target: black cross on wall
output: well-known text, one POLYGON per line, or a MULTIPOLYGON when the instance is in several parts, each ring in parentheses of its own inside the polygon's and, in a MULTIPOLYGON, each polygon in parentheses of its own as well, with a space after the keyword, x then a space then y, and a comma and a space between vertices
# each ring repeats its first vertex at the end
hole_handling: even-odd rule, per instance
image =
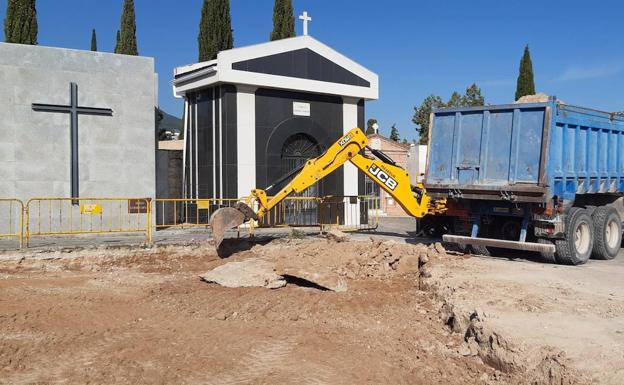
POLYGON ((70 105, 58 105, 33 103, 31 108, 35 111, 58 113, 65 113, 70 114, 70 127, 71 149, 71 198, 79 198, 79 181, 78 138, 78 115, 113 116, 113 110, 106 108, 84 107, 78 106, 78 88, 77 84, 72 82, 70 85, 70 105))

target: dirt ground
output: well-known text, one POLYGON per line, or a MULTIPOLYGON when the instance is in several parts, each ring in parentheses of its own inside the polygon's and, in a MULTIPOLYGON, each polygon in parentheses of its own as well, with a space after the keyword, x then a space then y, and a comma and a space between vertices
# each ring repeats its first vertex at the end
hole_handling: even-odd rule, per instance
MULTIPOLYGON (((216 254, 208 244, 137 249, 99 249, 74 252, 18 252, 0 255, 0 384, 60 383, 265 384, 281 383, 304 384, 589 384, 587 376, 575 369, 573 359, 527 333, 527 340, 505 335, 505 309, 517 307, 519 312, 532 314, 551 312, 548 301, 533 299, 538 295, 527 291, 527 299, 518 294, 506 303, 495 300, 521 288, 495 279, 491 286, 475 286, 478 296, 495 301, 487 306, 470 302, 471 280, 478 275, 469 263, 485 263, 483 259, 449 256, 440 248, 368 239, 344 242, 317 238, 277 240, 265 245, 248 244, 226 256, 216 254), (322 290, 304 281, 292 281, 281 289, 227 288, 201 281, 199 275, 227 263, 255 259, 271 260, 279 271, 290 272, 315 268, 348 284, 345 292, 322 290)), ((598 314, 605 319, 612 316, 621 321, 621 308, 615 307, 598 314)), ((571 302, 576 292, 562 293, 571 302)), ((494 278, 497 266, 487 265, 494 278)), ((612 336, 600 336, 604 343, 612 336)), ((612 342, 622 346, 621 338, 612 342)))
POLYGON ((472 257, 444 258, 432 267, 434 291, 454 309, 448 314, 464 318, 459 323, 467 323, 466 316, 473 309, 479 309, 488 326, 515 343, 522 356, 530 357, 547 347, 552 351, 564 351, 569 365, 585 373, 596 383, 614 385, 624 384, 624 255, 620 255, 613 261, 590 261, 587 265, 573 267, 547 264, 535 260, 482 257, 472 257))

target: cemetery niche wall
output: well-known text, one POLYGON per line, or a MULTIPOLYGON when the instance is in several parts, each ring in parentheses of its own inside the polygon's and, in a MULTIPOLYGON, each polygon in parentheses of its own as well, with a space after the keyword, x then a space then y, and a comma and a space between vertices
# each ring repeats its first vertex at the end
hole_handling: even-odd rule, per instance
POLYGON ((30 235, 40 236, 80 232, 122 231, 147 228, 147 199, 115 200, 109 198, 151 198, 155 196, 155 135, 156 77, 153 58, 37 46, 0 43, 0 184, 0 234, 15 234, 27 222, 30 235), (19 210, 5 199, 18 199, 28 206, 28 217, 21 224, 19 210), (78 199, 97 198, 90 201, 78 199))
POLYGON ((0 43, 0 152, 0 197, 18 198, 25 202, 32 197, 155 197, 155 134, 156 78, 153 58, 37 46, 0 43))

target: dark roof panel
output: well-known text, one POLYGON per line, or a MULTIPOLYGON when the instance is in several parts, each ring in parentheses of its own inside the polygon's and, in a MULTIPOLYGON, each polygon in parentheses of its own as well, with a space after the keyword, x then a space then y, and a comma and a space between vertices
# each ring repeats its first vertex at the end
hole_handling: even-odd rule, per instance
POLYGON ((241 71, 252 72, 283 76, 336 83, 370 88, 371 83, 335 63, 322 56, 308 48, 301 49, 257 58, 238 62, 232 64, 232 69, 241 71))

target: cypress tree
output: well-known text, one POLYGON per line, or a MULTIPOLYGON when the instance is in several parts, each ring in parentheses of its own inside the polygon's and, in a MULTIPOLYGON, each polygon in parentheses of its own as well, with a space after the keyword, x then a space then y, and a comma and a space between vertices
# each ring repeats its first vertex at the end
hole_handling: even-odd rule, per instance
POLYGON ((292 0, 275 0, 273 15, 273 30, 270 36, 271 41, 293 37, 295 37, 294 12, 292 4, 292 0))
POLYGON ((396 142, 399 142, 400 138, 398 130, 396 127, 396 124, 393 124, 391 128, 390 139, 396 142))
POLYGON ((116 36, 116 44, 115 46, 114 53, 119 53, 120 45, 120 32, 118 29, 116 36))
POLYGON ((523 96, 535 94, 535 88, 533 72, 532 61, 531 59, 528 45, 525 46, 523 57, 520 62, 519 75, 517 81, 517 86, 515 96, 515 100, 519 99, 523 96))
POLYGON ((91 51, 97 51, 97 43, 96 30, 94 29, 92 30, 91 45, 91 51))
POLYGON ((35 45, 37 44, 38 28, 36 9, 36 0, 8 0, 7 5, 6 17, 4 21, 4 30, 6 42, 13 43, 35 45))
POLYGON ((128 55, 138 55, 137 41, 136 36, 136 22, 134 0, 124 0, 123 13, 122 11, 119 43, 117 53, 128 55))
POLYGON ((199 62, 207 61, 215 59, 220 51, 233 48, 233 37, 230 12, 229 0, 204 0, 201 15, 198 38, 199 58, 199 62))

